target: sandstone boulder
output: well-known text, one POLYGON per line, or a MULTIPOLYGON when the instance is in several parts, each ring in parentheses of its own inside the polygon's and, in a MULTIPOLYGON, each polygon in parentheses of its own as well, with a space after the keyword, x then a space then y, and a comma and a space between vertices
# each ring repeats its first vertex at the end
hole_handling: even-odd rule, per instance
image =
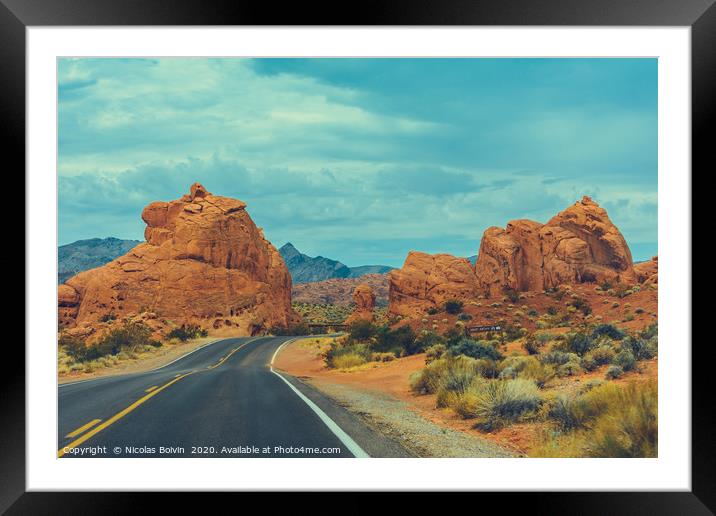
POLYGON ((245 210, 246 204, 236 199, 213 195, 196 182, 182 199, 166 202, 154 202, 143 208, 142 219, 146 222, 145 243, 139 244, 126 254, 101 267, 83 272, 71 278, 58 288, 61 327, 71 328, 100 325, 102 318, 111 313, 121 319, 130 314, 154 314, 150 319, 158 318, 176 324, 197 324, 211 331, 226 327, 239 336, 255 334, 275 325, 287 326, 296 316, 291 307, 291 279, 283 260, 274 246, 266 239, 245 210))
POLYGON ((370 286, 366 284, 360 284, 355 289, 353 293, 353 299, 355 303, 355 308, 353 312, 346 320, 347 324, 360 320, 372 321, 376 298, 375 294, 370 286))
POLYGON ((639 282, 647 285, 654 284, 658 284, 658 256, 653 256, 650 260, 635 264, 634 267, 635 273, 639 282))
POLYGON ((450 299, 465 300, 475 298, 480 294, 477 278, 469 260, 446 254, 437 254, 433 255, 412 251, 408 255, 402 268, 389 272, 389 313, 409 317, 423 315, 427 309, 439 307, 450 299))
POLYGON ((588 282, 611 281, 633 283, 636 279, 630 251, 623 236, 609 218, 606 211, 590 198, 586 196, 581 200, 558 214, 543 225, 537 222, 526 220, 511 221, 504 229, 493 227, 486 229, 480 245, 475 271, 481 289, 491 296, 499 296, 505 287, 521 291, 537 291, 565 284, 588 282))

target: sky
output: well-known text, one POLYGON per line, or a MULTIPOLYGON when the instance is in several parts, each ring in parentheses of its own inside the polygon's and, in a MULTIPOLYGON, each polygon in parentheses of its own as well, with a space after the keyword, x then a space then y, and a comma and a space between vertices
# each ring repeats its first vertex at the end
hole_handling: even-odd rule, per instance
POLYGON ((58 216, 60 246, 80 239, 109 236, 142 240, 145 225, 139 216, 143 207, 151 201, 178 199, 198 180, 212 193, 243 199, 252 218, 277 248, 290 241, 303 253, 337 259, 350 266, 382 264, 400 267, 410 250, 468 256, 476 254, 484 230, 522 217, 544 222, 587 194, 604 207, 626 238, 636 262, 657 255, 657 59, 253 59, 225 58, 99 59, 75 58, 58 60, 58 216))

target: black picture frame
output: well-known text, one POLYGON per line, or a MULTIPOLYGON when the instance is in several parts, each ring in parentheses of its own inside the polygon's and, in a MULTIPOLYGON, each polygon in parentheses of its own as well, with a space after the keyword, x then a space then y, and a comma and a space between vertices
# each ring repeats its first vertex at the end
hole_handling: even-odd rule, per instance
MULTIPOLYGON (((141 25, 478 25, 669 26, 690 26, 692 41, 692 169, 705 176, 708 164, 713 168, 713 144, 709 129, 714 120, 716 92, 716 6, 712 0, 513 0, 504 2, 465 0, 406 0, 387 2, 365 1, 353 6, 336 3, 333 7, 297 3, 278 6, 266 3, 228 1, 164 0, 0 0, 0 124, 4 157, 11 157, 12 171, 25 170, 25 30, 28 26, 141 25)), ((507 496, 511 506, 525 504, 535 514, 713 514, 716 509, 716 461, 709 361, 707 355, 709 342, 698 343, 692 349, 692 488, 691 492, 541 493, 482 494, 502 504, 507 496)), ((5 342, 3 358, 13 367, 6 367, 0 381, 0 413, 4 422, 0 426, 0 510, 9 514, 83 514, 131 512, 147 506, 149 494, 123 493, 45 493, 25 491, 25 354, 19 346, 5 342)), ((184 504, 186 497, 162 495, 165 510, 169 510, 172 501, 184 504)), ((690 336, 685 335, 684 347, 689 345, 690 336)), ((25 278, 33 272, 25 269, 25 278)))

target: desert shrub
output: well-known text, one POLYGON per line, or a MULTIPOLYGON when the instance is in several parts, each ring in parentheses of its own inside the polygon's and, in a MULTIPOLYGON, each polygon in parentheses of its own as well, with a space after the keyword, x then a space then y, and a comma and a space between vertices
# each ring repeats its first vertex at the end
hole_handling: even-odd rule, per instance
POLYGON ((658 352, 658 337, 655 336, 648 339, 644 339, 638 336, 627 336, 622 342, 622 349, 631 352, 636 360, 645 360, 650 359, 656 356, 658 352))
POLYGON ((460 396, 462 396, 469 387, 475 378, 480 376, 478 368, 474 360, 467 359, 464 357, 460 357, 449 362, 448 367, 440 379, 438 388, 436 392, 437 396, 436 403, 438 407, 455 406, 460 396))
POLYGON ((503 328, 504 336, 506 341, 510 342, 522 337, 527 334, 527 330, 521 327, 514 325, 507 324, 503 322, 500 322, 503 328))
POLYGON ((592 309, 588 302, 584 298, 576 297, 570 302, 570 306, 574 307, 575 309, 581 311, 585 316, 592 313, 592 309))
POLYGON ((624 371, 622 367, 618 365, 611 365, 607 370, 605 374, 606 379, 616 379, 622 376, 624 371))
POLYGON ((135 352, 143 347, 147 345, 153 345, 151 337, 152 332, 150 328, 142 323, 126 322, 120 327, 113 329, 94 345, 97 354, 89 359, 94 359, 106 355, 116 355, 122 351, 135 352))
POLYGON ((67 335, 61 335, 58 341, 58 345, 65 353, 71 357, 74 362, 82 362, 93 359, 92 353, 97 351, 89 347, 79 338, 67 335))
POLYGON ((620 366, 624 371, 629 371, 635 368, 636 364, 636 359, 631 351, 626 349, 623 349, 615 356, 613 361, 614 365, 620 366))
POLYGON ((449 328, 443 335, 444 338, 448 347, 454 346, 456 344, 465 337, 465 332, 458 328, 449 328))
POLYGON ((395 354, 389 353, 373 352, 370 356, 370 361, 379 362, 387 362, 395 360, 396 358, 395 354))
POLYGON ((582 369, 580 363, 577 361, 571 361, 561 365, 557 368, 557 372, 558 376, 562 377, 569 376, 573 376, 581 373, 582 369))
POLYGON ((623 331, 612 325, 604 323, 605 324, 600 324, 595 327, 592 332, 592 338, 596 339, 597 338, 602 336, 606 336, 613 340, 619 340, 623 339, 625 335, 623 331))
POLYGON ((594 347, 594 341, 591 336, 583 333, 569 333, 565 341, 568 350, 578 355, 583 355, 589 351, 594 347))
POLYGON ((613 348, 607 345, 602 345, 590 351, 583 356, 581 362, 582 367, 587 371, 591 371, 603 365, 611 363, 614 360, 616 353, 613 348))
POLYGON ((658 326, 655 322, 642 330, 639 334, 640 337, 644 339, 649 339, 658 336, 658 326))
POLYGON ((548 417, 553 421, 560 430, 567 431, 581 427, 583 422, 582 419, 581 408, 579 405, 578 398, 572 395, 564 394, 560 394, 553 399, 549 404, 549 408, 547 412, 548 417))
POLYGON ((375 338, 375 344, 373 344, 373 350, 383 352, 393 352, 396 356, 403 355, 411 355, 422 351, 422 342, 417 339, 415 333, 410 326, 407 325, 393 330, 386 326, 378 328, 375 338))
POLYGON ((530 413, 538 409, 542 400, 536 384, 532 381, 523 379, 497 380, 486 380, 481 378, 472 382, 469 387, 460 398, 456 408, 457 413, 465 418, 475 418, 479 420, 475 426, 485 431, 491 431, 507 424, 518 421, 530 413))
POLYGON ((469 314, 463 312, 458 315, 458 320, 463 321, 468 321, 473 319, 473 317, 469 314))
POLYGON ((558 366, 563 365, 569 362, 574 362, 580 360, 577 354, 560 351, 556 350, 541 354, 540 359, 543 363, 556 365, 558 366))
POLYGON ((435 307, 430 307, 429 309, 428 307, 427 314, 430 315, 435 315, 439 313, 441 313, 440 312, 439 308, 435 307))
POLYGON ((344 353, 333 358, 331 362, 331 367, 339 369, 354 367, 366 363, 365 357, 356 353, 344 353))
POLYGON ((511 303, 515 303, 519 302, 520 298, 520 296, 519 292, 515 290, 515 289, 508 286, 504 286, 502 290, 503 290, 503 292, 507 298, 511 303))
POLYGON ((369 321, 359 320, 352 323, 349 327, 349 336, 352 341, 361 342, 367 341, 374 337, 377 331, 376 326, 369 321))
POLYGON ((372 354, 370 348, 364 344, 349 342, 342 344, 334 341, 324 355, 324 359, 328 368, 345 368, 352 367, 366 363, 370 360, 372 354))
POLYGON ((117 315, 113 312, 108 312, 110 313, 105 314, 100 317, 99 321, 104 323, 113 321, 117 319, 117 315))
POLYGON ((444 308, 446 312, 450 314, 455 315, 459 314, 463 309, 463 302, 458 300, 449 300, 445 302, 444 308))
POLYGON ((556 376, 556 370, 552 365, 544 364, 536 359, 534 359, 527 362, 522 370, 519 372, 518 377, 534 381, 538 388, 543 388, 556 376))
POLYGON ((181 341, 185 341, 199 337, 204 337, 208 335, 208 331, 195 324, 191 324, 187 325, 183 325, 180 327, 172 329, 166 336, 170 339, 175 338, 181 341))
POLYGON ((492 345, 484 341, 475 341, 475 340, 463 337, 463 338, 454 344, 448 346, 448 351, 452 356, 462 355, 473 358, 486 358, 497 361, 502 359, 502 354, 492 345))
POLYGON ((633 293, 632 292, 632 291, 628 285, 621 283, 619 283, 613 287, 614 295, 615 295, 620 298, 623 298, 633 293))
POLYGON ((433 361, 420 371, 413 374, 410 379, 410 386, 412 391, 418 394, 432 394, 436 392, 440 385, 441 379, 448 368, 448 360, 443 358, 433 361))
POLYGON ((438 359, 442 358, 445 354, 447 350, 445 344, 439 343, 428 347, 425 349, 426 357, 426 365, 438 359))
POLYGON ((525 341, 522 346, 529 355, 535 355, 539 354, 544 344, 542 340, 537 338, 533 335, 530 335, 525 341))

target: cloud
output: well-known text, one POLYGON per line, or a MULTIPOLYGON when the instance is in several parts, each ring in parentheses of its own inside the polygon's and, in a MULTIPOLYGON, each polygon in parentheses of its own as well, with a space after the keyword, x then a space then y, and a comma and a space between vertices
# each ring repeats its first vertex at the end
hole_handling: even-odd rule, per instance
POLYGON ((169 59, 65 59, 59 61, 59 219, 61 243, 96 236, 141 237, 144 226, 139 216, 142 207, 153 200, 178 198, 195 181, 201 181, 212 192, 244 199, 252 216, 277 246, 290 240, 305 252, 333 257, 354 266, 369 262, 399 265, 410 248, 475 255, 482 231, 490 225, 504 226, 509 219, 527 217, 543 221, 588 193, 604 205, 630 242, 647 252, 656 247, 656 60, 351 59, 267 60, 169 59))

